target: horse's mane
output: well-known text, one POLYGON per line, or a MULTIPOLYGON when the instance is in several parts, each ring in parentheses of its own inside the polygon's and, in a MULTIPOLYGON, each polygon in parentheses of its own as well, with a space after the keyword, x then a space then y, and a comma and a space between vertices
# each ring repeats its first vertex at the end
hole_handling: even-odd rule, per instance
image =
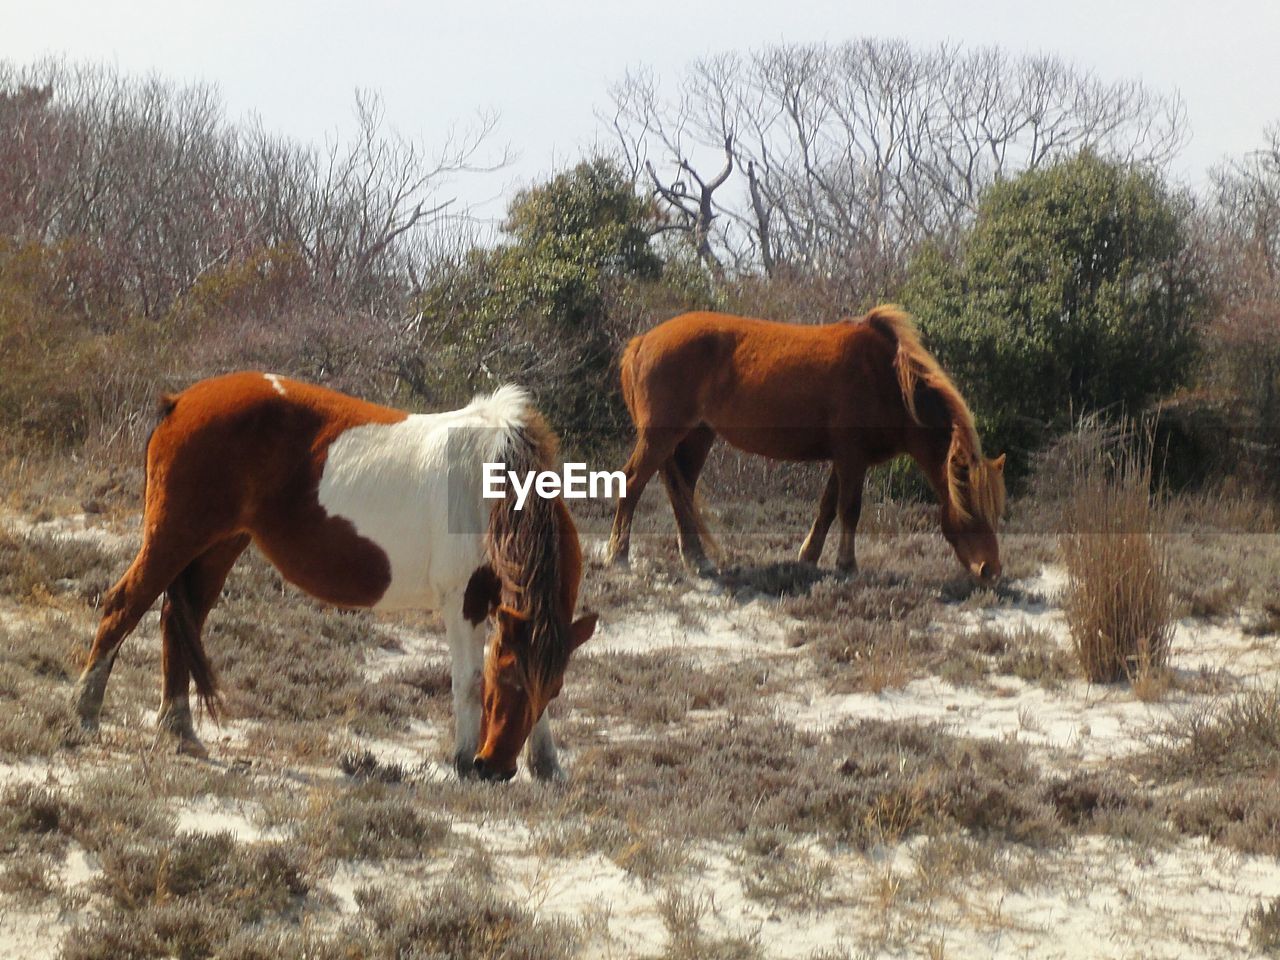
POLYGON ((984 456, 972 413, 956 386, 934 357, 921 343, 918 331, 910 315, 896 305, 881 305, 872 309, 863 320, 883 335, 897 342, 897 351, 894 361, 901 393, 907 410, 915 424, 926 426, 917 409, 917 391, 927 389, 948 414, 952 435, 947 460, 947 491, 953 509, 962 522, 976 516, 995 528, 1004 509, 1004 485, 1000 472, 990 466, 984 456), (961 468, 968 464, 967 479, 961 468))
MULTIPOLYGON (((502 585, 502 602, 528 620, 529 653, 526 661, 529 683, 536 687, 562 674, 570 653, 567 619, 559 608, 562 598, 559 501, 532 494, 520 510, 516 510, 512 496, 498 500, 491 511, 486 550, 502 585)), ((524 405, 520 422, 510 429, 504 454, 506 469, 519 474, 554 469, 559 441, 542 416, 529 404, 524 405)))

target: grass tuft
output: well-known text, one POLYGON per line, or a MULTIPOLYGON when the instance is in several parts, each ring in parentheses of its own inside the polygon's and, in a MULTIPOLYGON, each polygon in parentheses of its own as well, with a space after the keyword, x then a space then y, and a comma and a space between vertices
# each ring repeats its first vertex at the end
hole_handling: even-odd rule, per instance
POLYGON ((1251 942, 1258 951, 1268 956, 1280 956, 1280 898, 1275 898, 1269 903, 1258 903, 1249 913, 1246 920, 1251 942))
MULTIPOLYGON (((1065 610, 1076 653, 1087 679, 1098 684, 1145 678, 1166 668, 1172 634, 1172 607, 1169 554, 1164 540, 1153 535, 1158 522, 1150 494, 1152 477, 1150 443, 1134 442, 1127 434, 1102 430, 1095 421, 1085 420, 1077 432, 1103 432, 1097 443, 1082 443, 1074 467, 1073 492, 1066 505, 1066 528, 1061 544, 1068 575, 1065 610)), ((1158 686, 1144 685, 1143 690, 1158 693, 1158 686)))

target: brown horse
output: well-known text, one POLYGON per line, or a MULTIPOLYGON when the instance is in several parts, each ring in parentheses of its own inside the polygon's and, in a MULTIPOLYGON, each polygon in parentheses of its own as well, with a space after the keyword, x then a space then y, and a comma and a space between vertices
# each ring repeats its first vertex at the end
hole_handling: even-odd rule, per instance
POLYGON ((202 628, 234 563, 252 540, 289 581, 313 596, 338 606, 383 609, 426 607, 442 611, 451 652, 457 771, 492 778, 510 778, 526 739, 534 775, 547 778, 561 775, 545 708, 558 693, 570 654, 594 631, 595 615, 572 621, 583 565, 576 531, 562 500, 532 497, 518 510, 507 497, 486 502, 481 483, 484 463, 501 462, 511 471, 550 469, 556 456, 556 440, 520 388, 506 387, 455 412, 413 415, 272 374, 240 373, 206 380, 162 401, 162 418, 147 443, 143 542, 133 564, 105 597, 103 615, 75 696, 83 725, 96 729, 108 679, 120 644, 162 592, 166 594, 161 613, 163 690, 158 724, 184 751, 203 755, 187 700, 191 680, 214 717, 219 703, 216 679, 201 641, 202 628), (485 660, 485 624, 492 616, 497 626, 485 660))
POLYGON ((611 560, 627 561, 633 512, 648 480, 660 469, 674 510, 682 555, 692 566, 706 567, 694 491, 709 450, 718 434, 740 449, 775 459, 833 462, 814 524, 799 553, 802 561, 818 563, 829 527, 838 512, 843 523, 837 563, 844 570, 856 570, 854 537, 867 469, 905 452, 921 466, 941 503, 941 530, 965 568, 984 581, 994 580, 1001 571, 996 530, 1004 502, 1003 457, 984 459, 970 410, 952 382, 922 345, 910 317, 894 306, 879 306, 860 319, 819 326, 802 326, 703 312, 680 315, 631 340, 622 357, 621 374, 623 394, 639 436, 625 468, 626 488, 618 503, 609 548, 611 560))

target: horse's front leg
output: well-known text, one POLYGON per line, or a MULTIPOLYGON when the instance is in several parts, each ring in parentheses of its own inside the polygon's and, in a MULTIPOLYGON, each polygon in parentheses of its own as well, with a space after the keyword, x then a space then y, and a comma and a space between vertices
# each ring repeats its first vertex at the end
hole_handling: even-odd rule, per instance
POLYGON ((530 770, 537 779, 545 781, 563 781, 568 778, 559 762, 557 749, 550 728, 548 711, 544 710, 542 716, 533 727, 528 741, 527 760, 530 770))
POLYGON ((839 479, 836 470, 833 466, 819 503, 818 511, 810 531, 800 549, 799 561, 818 565, 829 529, 836 515, 839 487, 839 479))
POLYGON ((459 776, 465 778, 474 773, 474 758, 479 746, 482 707, 481 696, 485 635, 485 621, 473 625, 462 613, 461 600, 450 605, 446 618, 446 632, 451 654, 451 677, 455 723, 455 741, 454 766, 459 776))
POLYGON ((837 569, 849 573, 857 572, 855 544, 856 531, 860 516, 866 471, 866 465, 859 461, 841 463, 837 470, 839 477, 838 510, 841 520, 841 533, 837 558, 837 569))

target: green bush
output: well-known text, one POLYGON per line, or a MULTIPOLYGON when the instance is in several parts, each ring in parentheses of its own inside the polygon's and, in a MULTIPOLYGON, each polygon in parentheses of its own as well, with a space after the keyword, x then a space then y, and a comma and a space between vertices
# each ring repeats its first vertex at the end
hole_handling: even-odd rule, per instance
POLYGON ((1013 464, 1026 466, 1025 454, 1070 426, 1073 417, 1105 408, 1135 414, 1186 380, 1197 346, 1197 326, 1206 303, 1205 286, 1191 255, 1186 228, 1186 204, 1153 173, 1084 152, 1076 158, 996 184, 981 199, 975 222, 961 237, 952 256, 937 244, 924 248, 911 263, 902 300, 918 317, 927 344, 956 378, 979 418, 985 445, 993 451, 1011 450, 1013 464))
POLYGON ((421 346, 414 357, 401 359, 400 377, 431 405, 451 405, 507 380, 523 383, 535 391, 539 405, 569 442, 587 446, 630 432, 616 379, 616 358, 625 340, 638 328, 710 298, 704 275, 672 255, 670 272, 649 238, 655 226, 654 211, 615 163, 597 157, 518 194, 508 209, 507 240, 492 248, 473 247, 453 264, 441 269, 418 298, 421 346), (665 299, 672 307, 655 319, 665 299))

